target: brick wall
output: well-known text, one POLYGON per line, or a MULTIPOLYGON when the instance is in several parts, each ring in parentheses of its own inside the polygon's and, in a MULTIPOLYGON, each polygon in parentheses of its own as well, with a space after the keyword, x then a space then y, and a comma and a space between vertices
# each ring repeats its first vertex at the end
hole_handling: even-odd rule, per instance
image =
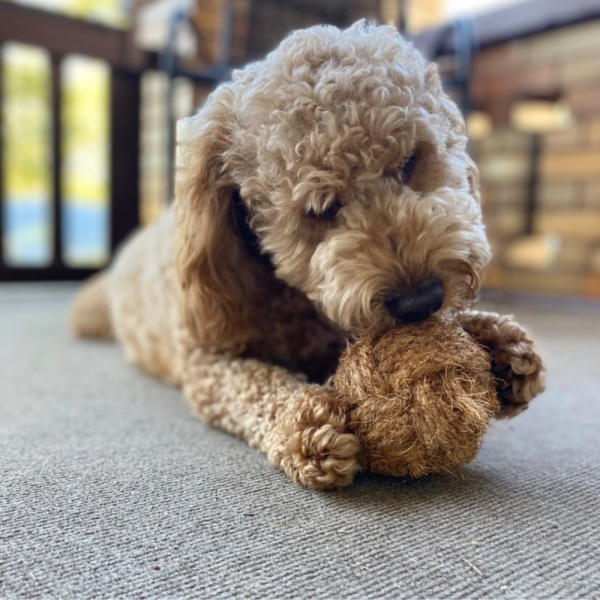
POLYGON ((481 169, 484 213, 495 254, 487 282, 489 287, 600 297, 600 19, 484 49, 475 59, 471 93, 475 107, 489 115, 494 127, 490 135, 472 144, 472 151, 481 169), (506 257, 512 245, 521 239, 526 230, 528 188, 530 184, 532 136, 515 131, 510 122, 511 107, 520 99, 532 97, 560 98, 568 104, 573 116, 573 124, 565 129, 541 135, 536 191, 537 205, 533 221, 533 234, 552 234, 561 249, 557 252, 550 252, 548 261, 536 269, 515 267, 506 257))

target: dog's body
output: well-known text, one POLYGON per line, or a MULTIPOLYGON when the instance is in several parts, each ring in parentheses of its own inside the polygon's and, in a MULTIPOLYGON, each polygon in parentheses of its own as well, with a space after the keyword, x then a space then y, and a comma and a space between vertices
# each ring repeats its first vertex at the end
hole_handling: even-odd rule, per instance
MULTIPOLYGON (((87 297, 82 294, 72 313, 74 321, 73 328, 92 337, 116 338, 122 343, 128 360, 161 379, 181 386, 183 374, 182 344, 184 340, 181 307, 181 291, 175 267, 175 239, 176 231, 174 213, 171 208, 157 223, 136 233, 119 253, 110 269, 96 278, 90 288, 93 293, 104 298, 110 307, 109 311, 90 311, 87 297)), ((278 365, 297 373, 305 373, 308 379, 320 383, 333 373, 339 357, 346 344, 344 333, 321 314, 304 294, 275 278, 269 265, 265 264, 263 273, 265 290, 264 303, 258 307, 253 316, 256 331, 261 334, 248 340, 238 355, 278 365)))
POLYGON ((123 248, 112 267, 83 291, 73 310, 74 330, 81 335, 118 338, 131 361, 164 380, 181 385, 202 419, 240 436, 263 451, 295 481, 324 489, 350 483, 357 467, 358 443, 345 427, 345 417, 331 388, 320 384, 333 373, 348 336, 377 334, 402 321, 422 321, 437 312, 460 319, 466 329, 489 345, 505 379, 514 383, 509 404, 523 406, 541 390, 541 362, 521 327, 504 317, 470 311, 490 255, 479 208, 476 170, 466 151, 465 125, 457 109, 442 90, 437 73, 391 28, 357 24, 344 32, 329 26, 294 33, 264 61, 234 73, 233 81, 218 88, 190 124, 176 205, 159 223, 135 235, 123 248))

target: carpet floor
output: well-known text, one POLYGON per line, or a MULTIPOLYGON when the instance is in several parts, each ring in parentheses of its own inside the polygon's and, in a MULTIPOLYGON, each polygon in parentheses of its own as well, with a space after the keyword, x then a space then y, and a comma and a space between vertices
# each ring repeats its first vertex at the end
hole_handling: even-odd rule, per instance
POLYGON ((204 426, 192 416, 179 392, 126 365, 116 345, 71 340, 66 332, 65 313, 74 288, 66 286, 4 286, 0 287, 0 598, 234 598, 600 598, 600 320, 597 314, 569 314, 551 310, 499 306, 523 319, 538 339, 549 366, 548 391, 517 419, 493 424, 477 460, 458 476, 408 481, 362 474, 353 486, 338 493, 317 493, 294 486, 259 454, 232 437, 204 426))

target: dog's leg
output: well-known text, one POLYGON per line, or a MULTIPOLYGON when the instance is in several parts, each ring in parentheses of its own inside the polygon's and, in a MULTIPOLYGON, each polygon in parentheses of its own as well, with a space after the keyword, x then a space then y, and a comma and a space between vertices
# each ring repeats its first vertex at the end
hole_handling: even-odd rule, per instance
POLYGON ((358 466, 357 458, 359 447, 356 437, 346 430, 346 416, 333 389, 305 383, 302 378, 283 369, 252 359, 243 359, 217 355, 207 355, 197 348, 188 353, 184 373, 183 385, 184 393, 202 420, 242 438, 252 446, 266 453, 270 462, 281 469, 295 482, 317 489, 331 489, 351 484, 358 466))
POLYGON ((497 380, 498 393, 501 404, 500 417, 512 417, 525 409, 530 401, 544 390, 544 369, 543 362, 527 332, 516 322, 512 316, 480 311, 463 311, 458 318, 465 330, 490 351, 492 357, 494 374, 497 380))

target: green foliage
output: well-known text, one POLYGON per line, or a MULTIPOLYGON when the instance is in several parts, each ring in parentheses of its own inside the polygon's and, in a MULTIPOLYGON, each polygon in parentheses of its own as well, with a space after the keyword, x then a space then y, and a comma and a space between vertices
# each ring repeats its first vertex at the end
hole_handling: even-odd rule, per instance
POLYGON ((2 108, 5 127, 6 179, 6 191, 9 198, 29 196, 48 196, 49 184, 50 156, 47 142, 51 134, 48 57, 43 51, 8 43, 3 50, 5 95, 2 108))
POLYGON ((109 86, 109 75, 108 68, 100 62, 73 56, 64 64, 63 103, 64 193, 66 198, 80 202, 95 203, 106 201, 108 194, 109 86))
POLYGON ((98 22, 107 25, 120 28, 125 28, 130 24, 130 20, 125 9, 126 4, 125 0, 0 0, 1 1, 31 6, 54 12, 65 14, 74 17, 98 22))
MULTIPOLYGON (((6 175, 7 196, 14 201, 25 198, 46 198, 50 195, 51 149, 51 120, 49 60, 44 51, 15 44, 8 44, 3 51, 5 77, 4 118, 5 125, 6 175)), ((109 78, 108 68, 100 62, 80 57, 69 57, 62 63, 62 98, 63 190, 65 198, 94 203, 104 201, 108 194, 108 154, 109 114, 108 110, 109 78)))

